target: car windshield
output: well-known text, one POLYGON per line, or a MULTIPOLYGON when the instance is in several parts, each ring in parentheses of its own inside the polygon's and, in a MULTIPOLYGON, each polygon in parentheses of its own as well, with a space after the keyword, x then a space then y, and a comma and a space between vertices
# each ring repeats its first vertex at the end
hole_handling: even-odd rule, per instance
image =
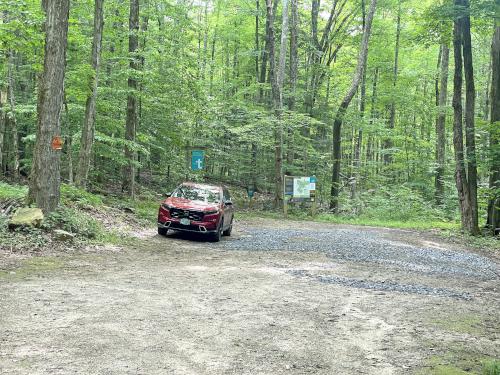
POLYGON ((218 189, 212 188, 197 187, 195 186, 181 185, 173 192, 172 197, 183 198, 194 201, 199 201, 209 203, 219 203, 220 199, 220 192, 218 189))

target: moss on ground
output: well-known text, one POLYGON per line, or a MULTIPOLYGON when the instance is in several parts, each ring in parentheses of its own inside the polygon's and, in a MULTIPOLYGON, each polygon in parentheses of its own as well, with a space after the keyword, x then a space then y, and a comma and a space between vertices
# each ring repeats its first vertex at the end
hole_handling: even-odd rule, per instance
POLYGON ((23 279, 30 276, 38 275, 47 273, 55 271, 62 268, 65 264, 61 257, 43 256, 38 257, 33 257, 20 261, 19 266, 14 269, 10 270, 0 270, 0 278, 13 279, 23 279))
POLYGON ((442 317, 436 319, 432 319, 431 323, 437 327, 446 331, 452 332, 469 334, 474 335, 483 335, 485 332, 485 328, 482 320, 480 316, 469 314, 457 314, 452 316, 442 317))

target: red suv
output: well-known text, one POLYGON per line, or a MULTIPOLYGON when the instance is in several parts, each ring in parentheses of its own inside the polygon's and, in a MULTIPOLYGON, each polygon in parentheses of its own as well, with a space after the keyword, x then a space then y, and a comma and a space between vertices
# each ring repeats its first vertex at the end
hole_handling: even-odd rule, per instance
POLYGON ((232 229, 234 213, 234 208, 228 190, 222 186, 185 182, 177 187, 160 206, 158 214, 158 233, 161 235, 166 235, 169 229, 180 231, 192 232, 208 234, 213 241, 220 241, 222 235, 230 236, 232 229))

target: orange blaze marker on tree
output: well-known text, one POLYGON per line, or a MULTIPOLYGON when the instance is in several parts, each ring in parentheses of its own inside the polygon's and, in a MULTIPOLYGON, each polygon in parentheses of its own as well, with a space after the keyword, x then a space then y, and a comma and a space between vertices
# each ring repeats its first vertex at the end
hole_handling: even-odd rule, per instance
POLYGON ((51 145, 53 150, 61 150, 64 142, 63 143, 62 137, 58 136, 54 136, 52 140, 52 141, 51 145))

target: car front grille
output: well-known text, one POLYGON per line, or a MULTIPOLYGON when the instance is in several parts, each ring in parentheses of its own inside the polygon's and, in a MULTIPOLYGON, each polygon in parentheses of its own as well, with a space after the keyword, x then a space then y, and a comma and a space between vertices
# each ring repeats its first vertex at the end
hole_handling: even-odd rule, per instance
POLYGON ((200 221, 202 220, 204 216, 203 212, 192 210, 185 210, 176 208, 172 208, 171 210, 170 208, 170 214, 172 218, 186 218, 190 220, 196 221, 200 221))

